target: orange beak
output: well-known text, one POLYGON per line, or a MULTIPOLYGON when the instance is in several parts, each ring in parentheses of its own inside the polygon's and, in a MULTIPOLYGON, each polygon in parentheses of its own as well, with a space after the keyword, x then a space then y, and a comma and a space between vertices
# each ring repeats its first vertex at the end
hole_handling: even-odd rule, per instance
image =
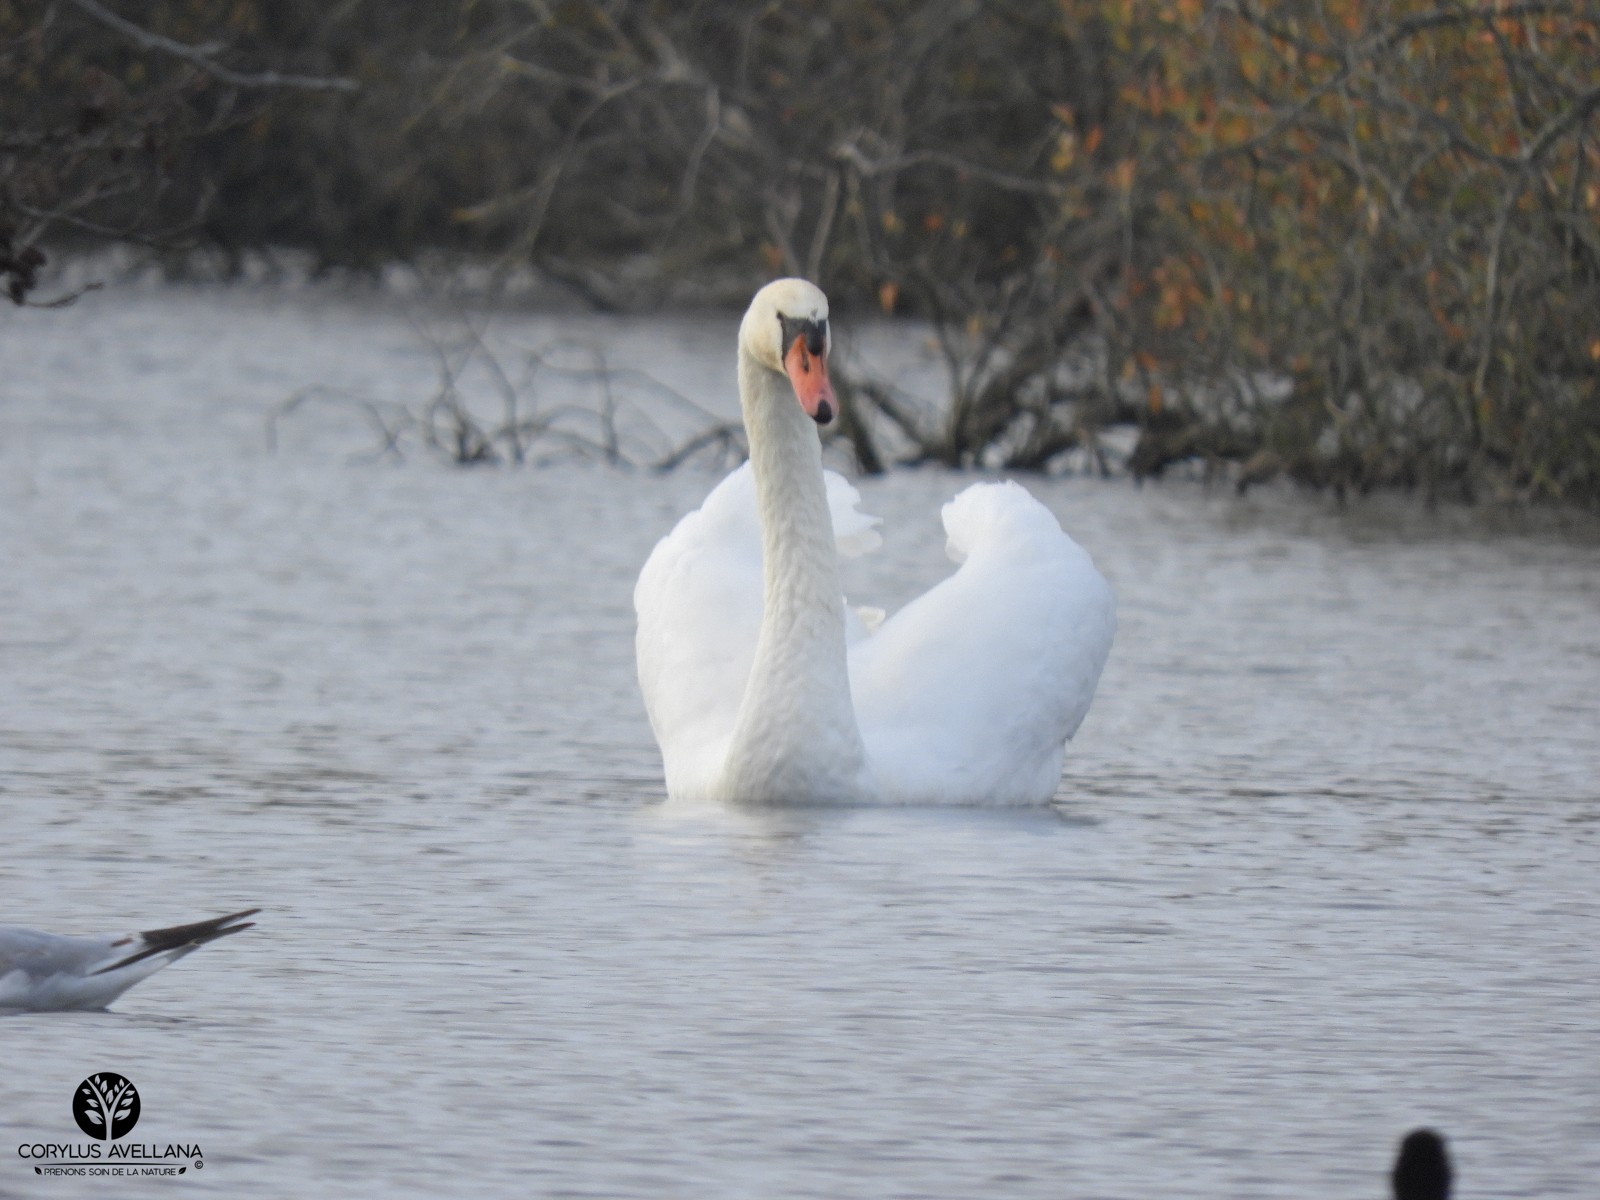
POLYGON ((839 407, 829 380, 823 355, 813 353, 808 349, 806 335, 795 337, 784 358, 784 364, 797 397, 804 411, 819 425, 828 425, 838 411, 839 407))

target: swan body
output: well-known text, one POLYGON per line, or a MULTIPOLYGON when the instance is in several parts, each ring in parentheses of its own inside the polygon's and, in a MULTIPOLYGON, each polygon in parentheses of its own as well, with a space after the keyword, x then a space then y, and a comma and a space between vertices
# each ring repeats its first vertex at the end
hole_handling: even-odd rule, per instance
POLYGON ((93 936, 58 935, 15 926, 0 926, 0 1012, 78 1011, 103 1009, 130 987, 209 942, 253 926, 243 919, 260 911, 255 909, 190 924, 136 933, 93 936))
POLYGON ((876 547, 878 520, 858 511, 859 496, 843 478, 822 469, 818 427, 837 411, 826 377, 827 301, 804 280, 781 280, 759 291, 740 327, 739 382, 751 460, 725 479, 655 547, 635 586, 639 679, 674 802, 1039 804, 1049 802, 1059 781, 1065 745, 1087 713, 1116 628, 1113 595, 1086 552, 1062 531, 1053 514, 1015 483, 975 483, 945 506, 942 515, 955 573, 893 615, 847 607, 840 588, 837 559, 876 547))

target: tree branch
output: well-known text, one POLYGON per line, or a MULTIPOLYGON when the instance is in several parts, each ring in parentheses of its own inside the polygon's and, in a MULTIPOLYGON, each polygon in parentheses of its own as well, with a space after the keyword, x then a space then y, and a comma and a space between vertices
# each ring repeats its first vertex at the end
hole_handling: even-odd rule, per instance
POLYGON ((159 52, 189 63, 221 82, 240 88, 293 88, 297 89, 355 91, 358 85, 352 80, 334 77, 306 76, 274 72, 244 73, 232 70, 215 61, 214 55, 227 48, 222 43, 187 44, 160 35, 117 15, 95 0, 67 0, 76 8, 145 49, 159 52))

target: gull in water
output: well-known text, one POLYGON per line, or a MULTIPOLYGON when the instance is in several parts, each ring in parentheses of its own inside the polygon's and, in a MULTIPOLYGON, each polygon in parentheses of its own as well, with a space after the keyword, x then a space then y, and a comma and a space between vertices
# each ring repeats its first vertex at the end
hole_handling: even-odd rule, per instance
POLYGON ((260 908, 184 925, 135 933, 92 936, 65 936, 0 924, 0 1012, 78 1011, 103 1009, 132 986, 206 943, 253 926, 253 922, 242 920, 259 912, 260 908))

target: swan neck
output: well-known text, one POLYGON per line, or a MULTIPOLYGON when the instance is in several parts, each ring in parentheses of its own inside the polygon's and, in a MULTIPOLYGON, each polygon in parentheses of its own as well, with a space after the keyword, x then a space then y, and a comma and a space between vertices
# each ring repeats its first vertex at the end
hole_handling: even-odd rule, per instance
POLYGON ((816 428, 789 390, 786 378, 761 365, 741 347, 739 368, 741 399, 755 485, 763 551, 763 615, 756 653, 728 755, 724 784, 734 798, 762 802, 837 802, 860 797, 865 759, 851 699, 837 557, 816 428))
POLYGON ((787 390, 787 381, 741 354, 741 394, 762 534, 766 625, 777 615, 794 621, 812 607, 826 614, 840 627, 840 646, 843 642, 836 551, 822 470, 820 441, 814 425, 787 390))

